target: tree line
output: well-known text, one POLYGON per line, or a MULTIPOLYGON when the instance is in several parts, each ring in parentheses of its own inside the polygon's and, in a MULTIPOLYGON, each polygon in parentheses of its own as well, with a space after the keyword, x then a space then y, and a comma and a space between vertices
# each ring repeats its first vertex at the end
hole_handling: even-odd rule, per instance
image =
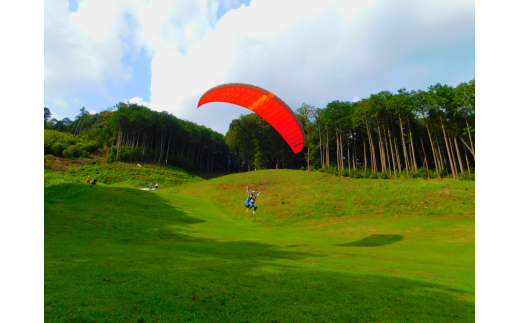
POLYGON ((240 117, 232 122, 225 139, 238 165, 242 163, 246 165, 246 170, 251 170, 251 164, 255 169, 284 167, 326 171, 354 177, 388 178, 393 177, 412 177, 437 178, 449 176, 454 178, 474 174, 475 156, 475 79, 468 82, 462 82, 456 87, 438 84, 432 85, 426 90, 409 91, 402 89, 395 93, 383 91, 356 102, 342 101, 333 101, 327 104, 325 108, 318 108, 304 104, 296 111, 305 131, 305 147, 301 153, 294 156, 279 134, 266 122, 254 114, 240 117))
POLYGON ((51 119, 50 111, 44 107, 44 128, 72 134, 90 142, 95 142, 106 150, 108 162, 124 161, 129 162, 143 162, 175 166, 191 170, 205 170, 210 171, 227 169, 229 151, 223 135, 203 126, 184 120, 179 119, 166 112, 156 112, 144 106, 127 103, 119 103, 113 108, 94 114, 89 113, 85 108, 80 109, 80 114, 73 120, 66 118, 62 120, 51 119))
POLYGON ((136 104, 120 103, 113 108, 91 115, 84 107, 73 121, 65 117, 62 121, 51 119, 50 111, 45 107, 45 128, 80 136, 90 143, 96 142, 107 150, 107 161, 147 162, 182 167, 187 169, 226 170, 230 172, 242 172, 257 169, 280 168, 315 170, 355 177, 385 178, 396 177, 417 177, 430 178, 474 176, 475 154, 475 78, 454 87, 438 83, 429 87, 426 91, 401 89, 395 93, 383 91, 356 102, 333 100, 322 109, 304 103, 296 112, 304 128, 305 146, 301 153, 295 155, 279 133, 267 122, 255 114, 242 115, 231 122, 228 132, 224 136, 210 129, 185 120, 181 120, 166 112, 157 112, 136 104))

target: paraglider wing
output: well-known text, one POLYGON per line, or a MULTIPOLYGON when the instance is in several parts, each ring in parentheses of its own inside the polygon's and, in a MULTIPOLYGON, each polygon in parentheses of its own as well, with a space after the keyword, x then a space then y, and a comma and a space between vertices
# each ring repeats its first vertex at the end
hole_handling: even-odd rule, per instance
POLYGON ((246 84, 238 83, 231 83, 217 86, 207 91, 200 99, 198 103, 198 107, 204 104, 214 102, 223 102, 235 104, 246 108, 254 112, 270 124, 284 139, 289 145, 295 154, 301 152, 304 146, 304 135, 302 124, 288 105, 272 93, 258 87, 246 84))

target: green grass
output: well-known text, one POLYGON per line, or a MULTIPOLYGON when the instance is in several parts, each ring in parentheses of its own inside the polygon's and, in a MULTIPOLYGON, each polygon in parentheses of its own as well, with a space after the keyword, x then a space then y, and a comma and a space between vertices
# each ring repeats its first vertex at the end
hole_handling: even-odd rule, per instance
POLYGON ((61 179, 68 182, 85 183, 88 175, 91 179, 98 178, 98 184, 113 185, 120 187, 124 187, 143 188, 148 187, 150 182, 159 183, 159 188, 172 187, 188 183, 192 183, 202 181, 202 177, 190 173, 182 169, 174 167, 165 167, 147 164, 142 164, 142 167, 137 166, 137 163, 126 163, 122 162, 114 163, 110 163, 100 162, 99 159, 85 160, 60 159, 46 156, 45 173, 45 180, 49 181, 53 179, 61 179), (65 165, 59 163, 62 161, 65 165))
POLYGON ((175 191, 184 195, 205 197, 217 202, 227 213, 236 218, 242 219, 246 217, 244 205, 246 197, 246 186, 263 193, 258 197, 260 214, 252 220, 265 224, 280 225, 301 221, 331 217, 365 217, 386 219, 392 216, 428 216, 452 218, 465 218, 474 219, 475 183, 450 179, 434 180, 415 179, 411 180, 391 180, 355 179, 338 177, 321 173, 286 170, 269 170, 265 171, 244 173, 221 177, 208 182, 202 182, 178 187, 175 191))
POLYGON ((296 171, 272 170, 228 176, 164 190, 148 192, 129 188, 48 182, 45 191, 45 320, 55 322, 306 322, 474 322, 475 289, 474 246, 474 183, 455 181, 390 181, 352 180, 296 171), (245 216, 245 183, 262 189, 257 215, 245 216), (346 190, 350 195, 340 202, 329 197, 346 190), (418 205, 424 198, 429 208, 424 211, 418 205))

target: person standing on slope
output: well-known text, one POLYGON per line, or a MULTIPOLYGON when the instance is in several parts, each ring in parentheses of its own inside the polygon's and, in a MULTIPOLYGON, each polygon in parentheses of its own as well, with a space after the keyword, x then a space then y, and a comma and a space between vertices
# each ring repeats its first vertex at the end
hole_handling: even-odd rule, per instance
POLYGON ((254 189, 251 193, 249 190, 249 187, 246 187, 247 193, 248 191, 249 201, 249 205, 246 211, 246 213, 252 208, 254 207, 253 214, 257 214, 254 212, 257 210, 257 206, 255 203, 256 198, 260 195, 261 192, 259 191, 256 195, 254 189))
POLYGON ((86 180, 87 184, 90 184, 91 180, 90 182, 90 176, 88 176, 86 180))
POLYGON ((153 186, 153 182, 150 182, 149 189, 150 190, 152 190, 153 186))

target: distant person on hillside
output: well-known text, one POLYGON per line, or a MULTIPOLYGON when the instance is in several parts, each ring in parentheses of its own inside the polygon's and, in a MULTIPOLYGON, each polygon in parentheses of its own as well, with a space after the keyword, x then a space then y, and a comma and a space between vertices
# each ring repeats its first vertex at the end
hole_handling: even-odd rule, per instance
POLYGON ((91 183, 92 185, 96 185, 97 181, 97 177, 93 179, 91 183))
POLYGON ((246 213, 252 208, 254 207, 253 214, 256 214, 257 206, 255 203, 256 198, 260 195, 261 192, 259 192, 256 195, 254 189, 251 193, 249 190, 249 187, 246 187, 247 193, 248 191, 249 201, 249 205, 246 211, 246 213))
POLYGON ((90 176, 88 176, 86 180, 87 184, 90 184, 91 183, 90 178, 90 176))
POLYGON ((153 182, 150 182, 149 190, 152 190, 153 186, 153 182))
POLYGON ((158 181, 155 185, 155 189, 158 189, 158 181))

